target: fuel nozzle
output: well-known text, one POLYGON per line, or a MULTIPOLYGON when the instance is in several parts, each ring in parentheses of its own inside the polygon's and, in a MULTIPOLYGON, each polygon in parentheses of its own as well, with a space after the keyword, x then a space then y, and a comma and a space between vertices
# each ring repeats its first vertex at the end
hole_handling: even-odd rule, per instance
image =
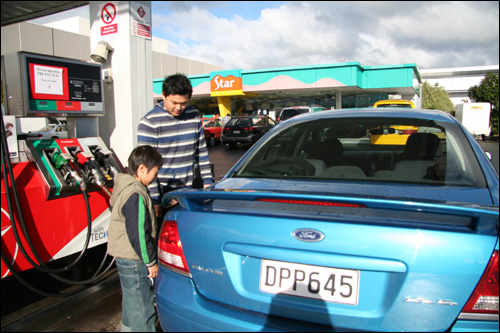
MULTIPOLYGON (((80 151, 76 153, 76 157, 79 163, 87 168, 91 174, 95 182, 108 197, 111 197, 111 191, 107 188, 106 184, 105 177, 99 167, 94 158, 92 157, 89 158, 80 151)), ((89 177, 90 179, 90 174, 89 177)))
POLYGON ((111 172, 113 176, 116 176, 119 172, 108 160, 111 155, 111 152, 107 151, 108 152, 104 152, 102 148, 98 146, 93 153, 97 162, 101 165, 106 169, 107 169, 111 172))
POLYGON ((61 153, 58 149, 54 149, 53 153, 51 158, 57 170, 62 170, 64 173, 64 177, 68 182, 68 177, 72 177, 76 182, 80 184, 80 187, 83 191, 86 190, 86 184, 85 182, 69 163, 73 159, 61 153))

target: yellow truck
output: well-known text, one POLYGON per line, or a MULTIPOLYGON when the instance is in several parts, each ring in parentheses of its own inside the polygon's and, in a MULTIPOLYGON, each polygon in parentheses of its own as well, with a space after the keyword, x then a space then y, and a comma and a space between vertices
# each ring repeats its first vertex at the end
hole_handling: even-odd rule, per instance
POLYGON ((395 108, 411 108, 415 109, 415 107, 414 103, 408 100, 399 100, 393 99, 395 100, 381 100, 376 102, 373 106, 373 107, 378 108, 386 107, 395 108))
MULTIPOLYGON (((370 143, 377 145, 405 145, 409 135, 413 133, 417 133, 419 127, 411 126, 392 126, 389 128, 379 128, 370 130, 370 143)), ((414 103, 408 100, 392 99, 388 100, 381 100, 376 102, 373 106, 375 108, 415 108, 414 103)))

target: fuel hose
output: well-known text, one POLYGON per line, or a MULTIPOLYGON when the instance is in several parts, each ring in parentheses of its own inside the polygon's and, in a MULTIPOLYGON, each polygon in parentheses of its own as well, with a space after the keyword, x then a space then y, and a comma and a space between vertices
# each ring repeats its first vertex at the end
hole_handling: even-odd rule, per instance
MULTIPOLYGON (((5 134, 5 128, 3 118, 1 116, 1 147, 2 169, 6 196, 10 219, 14 235, 17 243, 23 255, 34 268, 48 274, 55 279, 61 282, 71 285, 88 285, 101 279, 107 273, 114 263, 114 257, 104 270, 100 272, 109 256, 106 253, 99 267, 91 278, 83 281, 78 281, 67 279, 56 274, 66 272, 77 264, 87 250, 91 234, 91 228, 92 224, 90 210, 90 205, 88 195, 85 189, 82 192, 87 209, 88 221, 86 242, 78 257, 70 264, 61 268, 49 268, 40 258, 35 248, 27 231, 25 220, 22 211, 14 176, 5 134), (26 240, 32 252, 39 264, 33 261, 26 251, 20 239, 13 213, 14 212, 10 192, 8 187, 9 183, 9 178, 19 218, 19 222, 26 240)), ((37 288, 30 283, 23 279, 6 257, 2 249, 1 257, 7 267, 18 280, 29 289, 44 296, 51 297, 65 297, 70 296, 86 288, 85 286, 69 293, 53 293, 41 290, 37 288)))

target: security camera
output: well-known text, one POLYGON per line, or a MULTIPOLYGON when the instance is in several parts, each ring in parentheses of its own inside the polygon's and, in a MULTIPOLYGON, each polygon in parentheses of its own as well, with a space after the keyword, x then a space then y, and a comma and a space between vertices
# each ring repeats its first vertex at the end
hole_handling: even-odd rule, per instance
POLYGON ((94 51, 90 56, 92 60, 97 61, 95 62, 105 63, 107 62, 107 58, 110 51, 114 51, 114 50, 108 43, 104 41, 100 41, 97 45, 94 51))

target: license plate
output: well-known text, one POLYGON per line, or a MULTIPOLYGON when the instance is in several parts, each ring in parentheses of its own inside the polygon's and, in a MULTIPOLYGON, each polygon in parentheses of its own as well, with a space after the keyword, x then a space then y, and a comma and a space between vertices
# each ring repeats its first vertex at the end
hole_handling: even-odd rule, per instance
POLYGON ((240 134, 240 130, 233 130, 233 134, 240 134))
POLYGON ((261 262, 260 285, 260 291, 273 294, 283 294, 316 299, 320 299, 324 301, 332 302, 351 305, 357 305, 358 301, 359 281, 360 272, 357 270, 350 270, 285 262, 267 260, 263 259, 261 262))

